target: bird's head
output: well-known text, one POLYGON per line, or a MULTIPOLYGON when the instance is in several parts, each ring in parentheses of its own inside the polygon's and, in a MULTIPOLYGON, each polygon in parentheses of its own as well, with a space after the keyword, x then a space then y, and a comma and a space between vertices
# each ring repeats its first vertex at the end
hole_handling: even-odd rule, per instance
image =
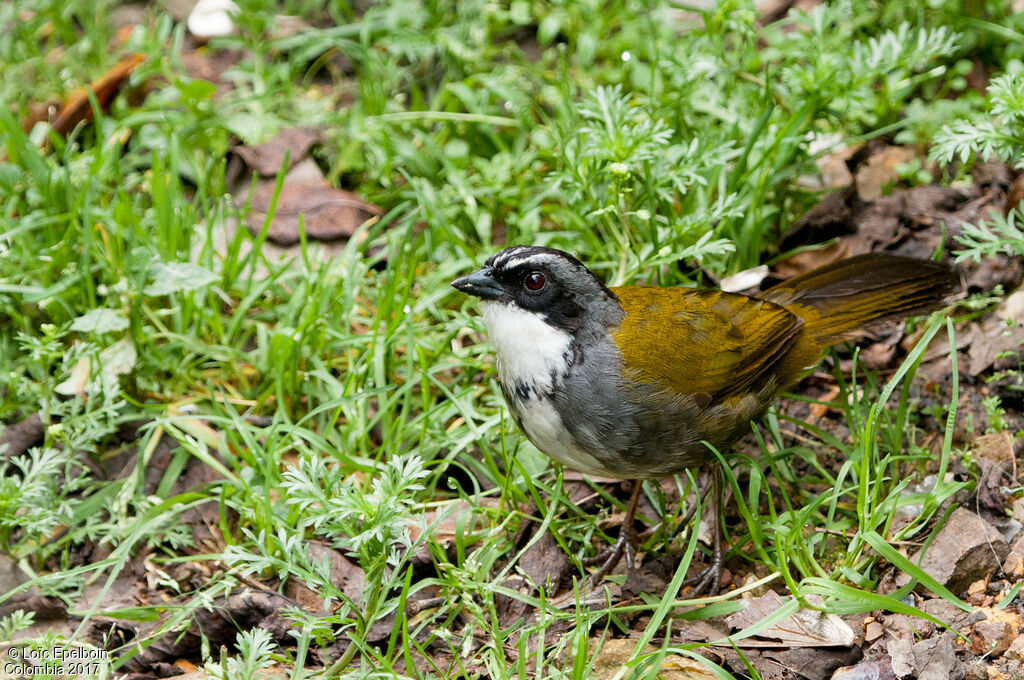
POLYGON ((618 308, 617 297, 575 257, 560 250, 537 246, 514 246, 505 249, 488 259, 480 270, 455 280, 451 283, 457 290, 482 298, 490 315, 500 315, 503 307, 510 315, 520 316, 524 313, 540 319, 553 328, 570 334, 574 333, 591 317, 606 314, 609 308, 618 308))

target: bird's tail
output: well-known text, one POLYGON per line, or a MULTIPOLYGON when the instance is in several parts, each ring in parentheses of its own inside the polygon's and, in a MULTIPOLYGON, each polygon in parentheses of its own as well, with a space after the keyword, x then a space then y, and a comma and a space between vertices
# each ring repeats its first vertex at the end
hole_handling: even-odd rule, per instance
POLYGON ((845 259, 789 279, 767 290, 759 296, 788 308, 803 319, 805 336, 822 348, 856 335, 864 326, 880 320, 927 313, 940 308, 959 289, 959 276, 952 268, 942 263, 884 254, 868 254, 845 259))

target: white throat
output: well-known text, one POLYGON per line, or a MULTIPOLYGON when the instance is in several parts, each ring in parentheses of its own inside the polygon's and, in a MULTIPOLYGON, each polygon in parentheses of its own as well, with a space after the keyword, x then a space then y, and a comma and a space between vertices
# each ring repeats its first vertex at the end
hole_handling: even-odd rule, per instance
POLYGON ((482 315, 488 329, 488 338, 495 349, 498 376, 509 409, 524 432, 537 448, 562 464, 592 475, 612 475, 593 455, 579 447, 561 419, 552 394, 553 380, 564 377, 569 362, 567 355, 571 342, 571 334, 547 324, 540 315, 522 309, 512 304, 489 301, 482 301, 482 315))
POLYGON ((488 338, 495 350, 499 380, 509 389, 514 389, 518 384, 532 386, 537 393, 546 393, 551 386, 552 374, 560 374, 566 367, 565 355, 571 341, 571 334, 550 325, 538 314, 524 310, 513 304, 482 301, 482 315, 488 329, 488 338))

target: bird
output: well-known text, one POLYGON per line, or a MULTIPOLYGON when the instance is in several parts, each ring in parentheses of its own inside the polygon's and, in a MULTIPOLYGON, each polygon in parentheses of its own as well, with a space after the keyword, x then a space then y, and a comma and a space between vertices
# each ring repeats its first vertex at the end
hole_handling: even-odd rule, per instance
POLYGON ((927 313, 941 308, 958 287, 960 277, 946 264, 889 254, 864 254, 837 261, 785 280, 755 295, 675 286, 607 286, 574 255, 549 247, 516 244, 489 257, 481 269, 452 281, 451 286, 480 300, 480 313, 496 358, 496 376, 508 410, 517 426, 538 449, 562 465, 588 475, 635 480, 616 544, 596 558, 595 582, 609 574, 624 554, 631 568, 639 536, 633 524, 643 480, 663 478, 712 463, 711 513, 715 519, 710 566, 687 582, 695 593, 718 590, 723 562, 721 543, 721 476, 713 450, 725 453, 764 414, 778 392, 793 385, 819 361, 825 348, 861 334, 873 322, 927 313))

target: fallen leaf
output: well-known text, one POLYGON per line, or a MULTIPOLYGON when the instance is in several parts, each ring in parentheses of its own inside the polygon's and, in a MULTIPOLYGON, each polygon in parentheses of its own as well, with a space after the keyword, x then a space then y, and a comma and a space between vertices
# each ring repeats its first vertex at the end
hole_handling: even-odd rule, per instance
POLYGON ((162 296, 177 292, 200 289, 218 280, 219 276, 205 267, 189 262, 158 263, 153 272, 153 282, 143 289, 144 294, 151 296, 162 296))
POLYGON ((271 139, 259 145, 237 145, 232 147, 232 151, 242 158, 247 166, 263 177, 273 177, 279 172, 284 162, 285 156, 289 155, 290 163, 289 168, 306 159, 309 151, 313 146, 322 142, 323 138, 321 131, 312 127, 302 126, 283 129, 271 139))
MULTIPOLYGON (((317 541, 311 541, 307 544, 309 560, 314 564, 326 562, 329 566, 330 582, 349 599, 358 602, 362 596, 366 583, 364 570, 338 550, 317 541)), ((312 613, 329 613, 324 607, 325 601, 320 593, 314 591, 296 579, 289 579, 285 586, 285 594, 299 602, 306 611, 312 613)), ((334 600, 333 607, 339 606, 339 602, 334 600)))
MULTIPOLYGON (((637 640, 615 638, 606 641, 592 640, 590 646, 592 655, 591 662, 591 673, 587 676, 596 680, 609 680, 621 676, 625 664, 632 658, 637 647, 637 640)), ((692 658, 678 654, 667 654, 662 656, 656 674, 658 680, 712 680, 718 677, 701 663, 692 658)), ((649 644, 640 652, 644 656, 650 656, 658 652, 658 648, 649 644)), ((648 668, 649 673, 644 677, 654 677, 653 668, 648 668)))
POLYGON ((54 391, 59 394, 67 396, 78 396, 83 403, 89 399, 85 391, 90 379, 91 373, 90 361, 88 357, 82 357, 76 363, 70 372, 69 377, 55 386, 54 391))
POLYGON ((129 324, 128 319, 122 314, 114 310, 106 308, 98 308, 89 311, 72 321, 71 330, 84 333, 107 333, 125 330, 129 324))
POLYGON ((874 200, 882 196, 887 188, 899 180, 898 166, 912 161, 917 157, 917 153, 914 149, 907 147, 890 146, 885 148, 880 152, 873 155, 856 171, 855 180, 858 194, 861 199, 867 201, 874 200))
POLYGON ((837 399, 841 395, 841 390, 838 385, 832 385, 825 393, 818 397, 817 402, 809 404, 810 422, 811 424, 824 417, 837 399))
POLYGON ((137 357, 137 353, 133 342, 130 337, 124 337, 102 350, 99 355, 100 370, 108 381, 116 381, 119 376, 129 374, 134 367, 137 357))
MULTIPOLYGON (((5 459, 22 455, 31 448, 43 444, 45 436, 46 427, 39 413, 35 413, 20 421, 6 425, 0 431, 0 455, 5 459)), ((0 591, 5 592, 10 589, 4 589, 0 585, 0 591)))
POLYGON ((784 278, 788 278, 799 275, 820 267, 845 258, 849 256, 848 248, 843 241, 836 240, 823 247, 803 250, 775 263, 774 267, 777 274, 784 278))
POLYGON ((472 502, 460 499, 447 502, 425 513, 423 521, 408 521, 407 526, 412 540, 417 540, 425 526, 430 528, 432 539, 443 546, 452 545, 457 537, 463 537, 483 528, 479 516, 488 509, 499 507, 501 503, 500 498, 488 497, 475 497, 472 502))
POLYGON ((181 54, 180 59, 186 73, 191 79, 208 81, 218 95, 222 95, 235 89, 234 82, 225 77, 225 73, 251 55, 244 50, 236 49, 211 49, 207 47, 204 47, 181 54))
POLYGON ((969 362, 968 371, 971 375, 979 376, 993 366, 1002 357, 1008 354, 1019 352, 1024 341, 1024 324, 989 317, 980 324, 971 324, 964 340, 965 346, 969 344, 968 354, 969 362))
MULTIPOLYGON (((781 622, 760 632, 755 636, 763 640, 742 639, 735 643, 739 646, 780 646, 798 647, 851 646, 854 642, 854 632, 846 622, 838 616, 820 611, 801 609, 781 622)), ((743 629, 760 622, 783 606, 785 602, 775 591, 768 591, 765 595, 745 601, 745 608, 726 617, 726 622, 735 628, 743 629)))
POLYGON ((271 35, 272 40, 281 40, 314 28, 308 22, 304 21, 301 17, 292 15, 278 15, 274 17, 271 35))
MULTIPOLYGON (((299 242, 299 226, 301 217, 307 237, 327 241, 351 237, 360 225, 383 215, 383 210, 352 193, 330 185, 312 160, 307 159, 297 165, 286 175, 268 231, 268 239, 280 245, 291 245, 299 242)), ((251 198, 250 208, 245 218, 246 226, 255 235, 259 234, 267 217, 276 187, 274 180, 263 180, 256 186, 251 198)))
POLYGON ((886 368, 891 364, 896 352, 896 345, 883 342, 874 342, 860 350, 859 359, 862 365, 871 370, 877 370, 886 368))
POLYGON ((90 90, 94 95, 102 111, 106 110, 110 103, 134 70, 144 61, 144 55, 132 54, 121 61, 100 78, 75 92, 66 102, 52 125, 53 130, 63 136, 67 136, 81 122, 93 119, 93 109, 88 96, 90 90))
POLYGON ((1000 319, 1019 323, 1024 323, 1024 289, 1019 289, 1009 295, 1000 302, 995 311, 995 315, 1000 319))
POLYGON ((1024 175, 1018 175, 1012 182, 1008 190, 1003 210, 1004 216, 1008 215, 1012 211, 1021 207, 1021 202, 1024 201, 1024 175))
POLYGON ((837 669, 833 675, 831 680, 896 680, 896 676, 892 669, 891 663, 885 660, 873 660, 837 669))
POLYGON ((854 181, 854 177, 849 168, 848 162, 860 148, 860 146, 843 146, 820 157, 816 162, 822 178, 821 180, 825 188, 839 188, 848 186, 854 181))

